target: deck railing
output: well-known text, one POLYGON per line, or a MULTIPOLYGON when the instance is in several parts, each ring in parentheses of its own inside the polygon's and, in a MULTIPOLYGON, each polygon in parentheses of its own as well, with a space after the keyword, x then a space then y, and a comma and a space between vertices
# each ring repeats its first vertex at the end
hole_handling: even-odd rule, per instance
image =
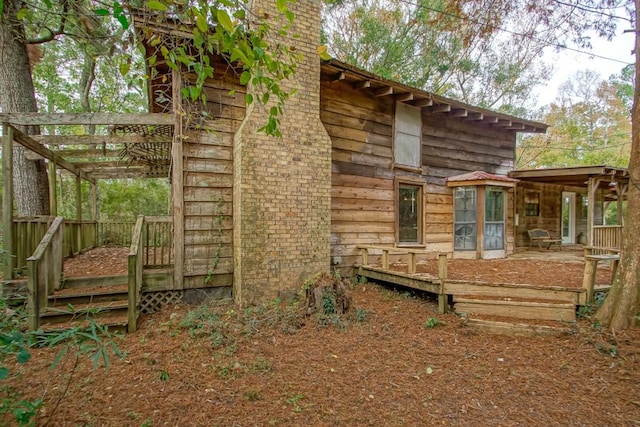
POLYGON ((435 252, 431 252, 421 249, 417 249, 397 247, 371 246, 357 246, 357 249, 360 250, 362 259, 362 266, 369 266, 369 259, 370 251, 381 252, 381 266, 383 270, 389 270, 389 255, 408 255, 407 268, 407 274, 412 275, 417 273, 416 264, 417 256, 422 256, 426 258, 437 259, 438 263, 439 294, 438 296, 440 313, 445 313, 447 301, 444 291, 445 282, 447 279, 447 253, 435 252))
MULTIPOLYGON (((69 257, 96 246, 112 245, 126 247, 132 244, 132 231, 135 221, 117 221, 65 220, 63 243, 60 251, 64 257, 69 257)), ((144 251, 144 266, 150 268, 162 268, 171 266, 173 262, 172 249, 172 218, 168 216, 146 216, 144 224, 146 233, 146 237, 143 243, 144 251)), ((46 216, 38 217, 22 217, 13 219, 13 239, 15 251, 15 266, 17 271, 25 271, 27 267, 27 258, 31 256, 53 222, 56 217, 46 216)))
POLYGON ((172 266, 173 262, 172 240, 172 217, 168 216, 144 216, 144 264, 145 268, 164 268, 172 266))
POLYGON ((39 326, 41 311, 46 307, 48 296, 52 294, 60 285, 60 280, 62 276, 63 260, 63 255, 64 219, 61 217, 56 217, 31 256, 26 260, 28 272, 28 288, 29 292, 28 299, 28 311, 29 315, 28 326, 30 330, 37 330, 39 326))
MULTIPOLYGON (((603 225, 601 226, 593 226, 593 241, 591 245, 593 247, 600 248, 621 249, 622 241, 623 225, 603 225)), ((597 254, 602 252, 593 252, 597 254)))

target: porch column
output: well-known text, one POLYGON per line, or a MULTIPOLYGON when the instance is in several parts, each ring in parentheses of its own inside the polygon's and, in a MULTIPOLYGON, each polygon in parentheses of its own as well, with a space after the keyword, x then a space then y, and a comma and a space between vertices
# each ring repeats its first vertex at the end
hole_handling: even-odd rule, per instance
POLYGON ((594 243, 593 228, 595 217, 596 194, 597 190, 602 178, 598 177, 590 177, 588 180, 588 198, 587 221, 587 242, 588 246, 593 246, 594 243))
POLYGON ((78 223, 77 228, 76 234, 77 248, 78 252, 81 252, 82 248, 82 205, 81 182, 81 178, 79 174, 75 179, 76 181, 76 219, 78 223))
POLYGON ((14 263, 13 250, 13 168, 13 128, 7 123, 3 123, 3 154, 2 158, 3 176, 3 198, 2 202, 3 230, 3 248, 6 254, 3 261, 3 276, 4 280, 13 280, 14 263))

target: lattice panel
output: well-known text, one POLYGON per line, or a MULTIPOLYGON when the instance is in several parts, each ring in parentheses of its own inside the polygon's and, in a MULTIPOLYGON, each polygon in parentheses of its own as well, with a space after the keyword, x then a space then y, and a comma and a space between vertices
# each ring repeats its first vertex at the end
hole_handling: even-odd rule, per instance
POLYGON ((168 291, 162 291, 143 293, 141 299, 140 304, 141 314, 147 314, 153 313, 164 307, 171 305, 177 304, 183 301, 183 291, 179 290, 172 290, 168 291))

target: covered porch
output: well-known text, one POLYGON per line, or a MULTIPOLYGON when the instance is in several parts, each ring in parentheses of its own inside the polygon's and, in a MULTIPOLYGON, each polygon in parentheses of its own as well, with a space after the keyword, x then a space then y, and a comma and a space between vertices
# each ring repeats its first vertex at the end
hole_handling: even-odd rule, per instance
POLYGON ((627 169, 601 165, 558 168, 519 170, 509 172, 510 177, 520 180, 516 188, 515 221, 516 247, 529 247, 527 231, 533 229, 545 229, 555 238, 562 239, 562 246, 580 244, 588 247, 619 250, 621 246, 624 223, 624 203, 629 179, 627 169), (607 212, 606 207, 614 204, 614 208, 607 212))

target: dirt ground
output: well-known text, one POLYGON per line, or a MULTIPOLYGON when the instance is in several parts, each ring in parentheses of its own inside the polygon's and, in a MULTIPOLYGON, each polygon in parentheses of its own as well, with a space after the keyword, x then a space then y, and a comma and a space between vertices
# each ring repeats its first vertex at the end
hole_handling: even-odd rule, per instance
MULTIPOLYGON (((11 364, 12 378, 4 382, 23 396, 31 399, 44 396, 45 404, 38 419, 39 425, 62 426, 252 426, 285 425, 342 426, 346 425, 397 426, 455 425, 466 426, 506 426, 573 425, 577 426, 640 425, 640 330, 631 330, 614 336, 593 328, 589 319, 582 319, 573 333, 560 336, 506 337, 474 332, 453 314, 439 315, 434 301, 425 296, 368 283, 352 285, 351 291, 355 308, 346 319, 303 317, 288 304, 242 309, 232 304, 195 307, 179 305, 142 317, 139 332, 114 338, 125 358, 111 357, 111 369, 93 369, 91 360, 83 356, 74 371, 72 357, 66 355, 54 370, 48 368, 60 348, 33 349, 33 358, 24 365, 11 364)), ((527 270, 526 277, 555 277, 553 283, 569 283, 567 265, 544 263, 527 270)), ((492 261, 486 271, 505 270, 492 261)), ((580 278, 582 266, 576 265, 580 278)))

